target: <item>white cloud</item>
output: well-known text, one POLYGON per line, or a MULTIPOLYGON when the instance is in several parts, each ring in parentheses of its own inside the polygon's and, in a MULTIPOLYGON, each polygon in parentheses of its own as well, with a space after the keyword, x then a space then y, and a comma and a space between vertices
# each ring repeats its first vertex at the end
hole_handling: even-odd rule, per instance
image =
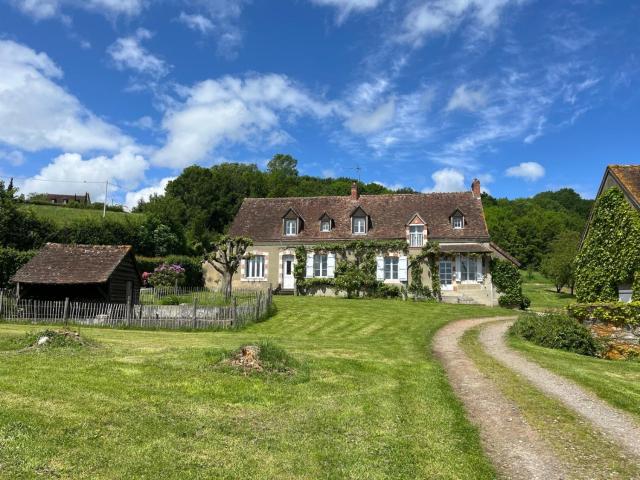
POLYGON ((452 192, 465 191, 469 189, 465 185, 465 179, 463 174, 458 170, 450 168, 446 168, 434 172, 431 176, 434 183, 433 187, 427 188, 423 190, 424 193, 439 192, 452 192))
POLYGON ((180 15, 177 20, 182 23, 190 29, 205 34, 212 32, 214 29, 214 25, 212 21, 206 17, 202 15, 198 14, 188 14, 182 11, 180 15))
POLYGON ((523 162, 516 166, 509 167, 506 171, 506 175, 510 177, 516 177, 521 178, 527 181, 535 181, 541 179, 545 174, 545 170, 543 166, 536 162, 523 162))
POLYGON ((323 178, 335 178, 336 176, 336 174, 334 170, 332 169, 323 169, 321 173, 323 178))
POLYGON ((103 121, 82 105, 77 99, 56 83, 63 75, 58 66, 44 53, 39 53, 21 44, 6 40, 0 42, 0 124, 0 142, 27 151, 33 151, 50 148, 81 152, 95 149, 113 151, 133 142, 117 128, 103 121))
POLYGON ((408 12, 404 20, 402 32, 398 37, 398 41, 416 46, 421 46, 426 37, 430 35, 443 34, 456 29, 465 20, 470 19, 479 31, 491 30, 498 24, 503 9, 510 5, 521 3, 523 0, 424 0, 413 5, 408 12))
POLYGON ((360 134, 368 134, 378 132, 388 125, 393 121, 395 114, 395 102, 393 98, 371 111, 363 111, 355 113, 347 120, 345 124, 352 132, 360 134))
POLYGON ((115 66, 120 70, 130 69, 142 74, 147 74, 153 77, 159 78, 168 74, 169 68, 165 62, 151 53, 141 45, 141 41, 150 39, 153 35, 148 30, 141 28, 136 31, 134 35, 117 39, 113 44, 108 47, 107 52, 113 61, 115 66))
POLYGON ((304 115, 320 118, 333 114, 334 106, 314 99, 284 75, 269 74, 241 79, 228 76, 213 80, 206 80, 184 90, 185 101, 167 111, 161 124, 167 133, 167 142, 153 157, 154 164, 178 168, 203 160, 222 144, 249 144, 269 138, 276 142, 289 138, 280 123, 304 115))
POLYGON ((447 111, 460 110, 465 110, 473 112, 485 106, 488 100, 486 93, 482 90, 474 90, 468 87, 468 85, 461 85, 455 90, 448 103, 446 109, 447 111))
POLYGON ((163 179, 155 185, 143 188, 137 191, 127 193, 126 195, 124 204, 129 210, 137 206, 140 200, 148 201, 151 196, 156 195, 163 195, 169 182, 175 179, 177 177, 168 177, 163 179))
POLYGON ((23 153, 17 150, 7 151, 0 150, 0 162, 6 162, 10 165, 16 167, 22 165, 25 161, 23 153))
POLYGON ((134 188, 143 180, 149 163, 132 148, 127 148, 112 157, 101 156, 85 159, 79 154, 73 153, 66 153, 57 157, 49 164, 40 170, 38 174, 24 181, 19 184, 20 190, 25 194, 41 192, 58 193, 64 193, 68 191, 72 193, 89 192, 94 200, 103 202, 105 186, 104 182, 108 181, 114 184, 110 188, 109 199, 122 188, 126 190, 134 188), (51 182, 52 180, 65 183, 51 182))
POLYGON ((131 16, 135 16, 141 12, 145 3, 144 0, 11 0, 11 3, 25 14, 37 20, 41 20, 56 17, 66 18, 61 12, 66 8, 79 8, 85 10, 104 14, 108 16, 116 16, 120 15, 131 16))
POLYGON ((362 12, 368 10, 372 10, 382 3, 383 0, 310 0, 315 4, 322 6, 328 6, 336 8, 338 11, 338 15, 337 19, 338 23, 342 23, 352 12, 362 12))

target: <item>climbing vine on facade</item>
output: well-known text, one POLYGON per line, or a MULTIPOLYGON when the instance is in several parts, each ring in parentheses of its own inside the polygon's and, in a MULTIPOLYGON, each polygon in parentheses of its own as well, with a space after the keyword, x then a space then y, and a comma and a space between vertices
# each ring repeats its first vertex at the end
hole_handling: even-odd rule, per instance
POLYGON ((619 188, 611 188, 602 194, 595 203, 588 230, 575 263, 575 279, 576 297, 579 302, 603 302, 618 300, 618 285, 633 283, 635 299, 639 296, 640 282, 637 278, 640 271, 640 214, 627 201, 619 188))

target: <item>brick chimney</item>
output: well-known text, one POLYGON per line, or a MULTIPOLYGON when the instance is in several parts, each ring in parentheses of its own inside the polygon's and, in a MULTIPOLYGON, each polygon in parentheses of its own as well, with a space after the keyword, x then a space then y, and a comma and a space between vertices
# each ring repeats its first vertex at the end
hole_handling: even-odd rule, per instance
POLYGON ((357 200, 359 197, 358 186, 356 182, 353 182, 351 188, 351 198, 355 200, 357 200))
POLYGON ((481 184, 479 179, 475 178, 474 179, 471 185, 471 190, 473 193, 475 197, 480 198, 481 196, 481 184))

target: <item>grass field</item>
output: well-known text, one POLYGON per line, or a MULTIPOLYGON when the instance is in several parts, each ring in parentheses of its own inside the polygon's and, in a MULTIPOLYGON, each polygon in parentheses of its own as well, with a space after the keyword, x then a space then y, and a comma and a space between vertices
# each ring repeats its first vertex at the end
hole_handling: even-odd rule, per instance
MULTIPOLYGON (((50 220, 59 225, 64 225, 75 220, 102 218, 102 210, 68 208, 55 206, 34 204, 32 205, 26 205, 22 208, 31 208, 37 217, 50 220)), ((145 217, 141 214, 120 212, 114 212, 106 211, 106 218, 128 221, 136 221, 142 223, 145 217)))
MULTIPOLYGON (((548 397, 519 375, 498 362, 485 352, 479 341, 479 328, 468 331, 464 336, 461 343, 465 351, 469 355, 484 374, 494 381, 503 394, 517 405, 519 411, 550 448, 571 470, 568 477, 577 479, 590 478, 631 479, 640 478, 640 465, 627 457, 618 447, 588 424, 578 415, 556 400, 548 397)), ((568 365, 580 364, 580 358, 574 358, 568 365)), ((571 357, 581 357, 576 354, 571 357)), ((627 380, 633 380, 630 375, 627 380)))
POLYGON ((509 344, 523 353, 529 358, 552 371, 573 380, 613 405, 629 412, 640 418, 640 361, 614 361, 584 356, 558 350, 543 348, 517 338, 509 338, 509 344))
POLYGON ((555 309, 563 309, 568 305, 575 302, 575 296, 571 295, 568 290, 564 289, 562 293, 557 293, 555 288, 551 281, 544 277, 538 272, 532 272, 532 278, 527 271, 521 271, 521 276, 523 280, 523 293, 531 299, 531 309, 536 311, 555 309))
POLYGON ((0 325, 0 375, 0 477, 7 478, 272 478, 389 478, 494 479, 492 467, 482 453, 476 430, 467 422, 439 364, 431 358, 428 347, 435 331, 447 321, 460 318, 504 314, 501 310, 484 307, 377 300, 283 297, 277 299, 278 313, 267 321, 237 332, 193 333, 83 329, 81 333, 99 343, 99 347, 85 350, 15 351, 14 339, 35 327, 12 325, 0 325), (213 367, 223 351, 262 340, 276 342, 305 365, 305 375, 288 379, 234 374, 213 367))

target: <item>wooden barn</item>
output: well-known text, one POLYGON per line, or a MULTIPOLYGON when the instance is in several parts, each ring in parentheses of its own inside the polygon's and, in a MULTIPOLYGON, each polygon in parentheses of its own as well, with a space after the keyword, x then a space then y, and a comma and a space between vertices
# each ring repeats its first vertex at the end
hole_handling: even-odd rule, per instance
POLYGON ((72 245, 48 243, 10 279, 16 285, 17 295, 22 298, 45 300, 63 300, 67 298, 73 301, 85 300, 112 303, 138 303, 141 284, 141 277, 137 267, 131 246, 97 245, 72 245))

